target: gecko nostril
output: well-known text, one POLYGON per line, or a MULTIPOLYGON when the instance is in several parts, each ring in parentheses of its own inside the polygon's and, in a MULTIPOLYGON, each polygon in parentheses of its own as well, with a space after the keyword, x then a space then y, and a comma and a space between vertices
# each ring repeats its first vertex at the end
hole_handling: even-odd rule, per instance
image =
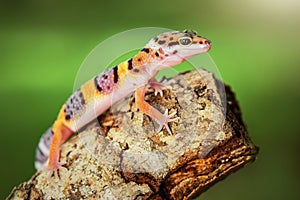
POLYGON ((203 41, 202 40, 198 43, 203 44, 203 41))

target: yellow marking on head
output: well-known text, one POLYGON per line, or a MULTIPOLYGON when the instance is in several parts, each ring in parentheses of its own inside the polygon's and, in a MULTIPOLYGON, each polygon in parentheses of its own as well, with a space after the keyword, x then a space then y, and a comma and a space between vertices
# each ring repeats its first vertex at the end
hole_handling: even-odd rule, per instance
MULTIPOLYGON (((161 48, 165 50, 165 51, 172 50, 180 50, 180 48, 185 48, 191 46, 196 46, 196 44, 206 45, 210 45, 210 41, 207 39, 203 37, 198 35, 197 32, 190 30, 183 30, 185 31, 180 31, 166 32, 159 35, 152 39, 149 43, 149 44, 152 48, 157 49, 161 48)), ((200 48, 200 46, 198 46, 194 48, 200 48)))

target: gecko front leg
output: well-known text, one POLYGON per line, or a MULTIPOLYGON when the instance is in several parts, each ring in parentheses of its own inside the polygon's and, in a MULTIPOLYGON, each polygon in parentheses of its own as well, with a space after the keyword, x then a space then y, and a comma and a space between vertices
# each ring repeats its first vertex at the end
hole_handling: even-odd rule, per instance
POLYGON ((149 85, 154 89, 155 93, 154 93, 156 97, 157 93, 159 93, 162 98, 163 94, 163 90, 166 89, 171 89, 171 87, 170 86, 166 86, 163 84, 159 82, 154 78, 152 78, 151 80, 150 78, 149 85))
POLYGON ((137 107, 143 112, 154 119, 158 122, 159 126, 158 132, 165 126, 169 134, 171 135, 172 133, 168 125, 169 122, 172 122, 179 119, 179 117, 173 118, 172 118, 176 113, 176 111, 175 111, 169 115, 168 113, 168 109, 167 108, 164 114, 163 114, 155 108, 145 101, 144 97, 145 95, 146 85, 142 87, 137 89, 135 92, 135 99, 137 107))

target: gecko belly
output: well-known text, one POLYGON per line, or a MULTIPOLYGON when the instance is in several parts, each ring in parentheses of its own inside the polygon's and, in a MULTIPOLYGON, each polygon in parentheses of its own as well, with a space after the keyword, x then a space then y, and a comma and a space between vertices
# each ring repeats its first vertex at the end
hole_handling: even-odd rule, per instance
POLYGON ((110 108, 113 103, 111 98, 110 95, 109 96, 101 97, 103 98, 98 97, 94 99, 87 103, 83 109, 78 113, 74 116, 73 120, 68 125, 71 130, 75 132, 76 132, 84 126, 90 122, 94 119, 95 119, 109 108, 110 108))

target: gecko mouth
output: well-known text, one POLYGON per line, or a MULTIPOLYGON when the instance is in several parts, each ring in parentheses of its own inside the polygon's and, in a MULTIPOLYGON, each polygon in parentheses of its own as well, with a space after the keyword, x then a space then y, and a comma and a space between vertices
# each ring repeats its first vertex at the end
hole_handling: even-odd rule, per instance
POLYGON ((204 51, 205 52, 209 51, 211 48, 211 43, 209 40, 209 42, 205 44, 202 48, 204 51))
POLYGON ((207 44, 203 45, 199 48, 200 47, 196 48, 192 48, 191 50, 196 52, 200 50, 202 53, 209 51, 211 49, 211 45, 210 44, 207 44))
POLYGON ((211 48, 211 44, 207 44, 206 47, 203 48, 207 50, 205 51, 209 51, 211 48))

